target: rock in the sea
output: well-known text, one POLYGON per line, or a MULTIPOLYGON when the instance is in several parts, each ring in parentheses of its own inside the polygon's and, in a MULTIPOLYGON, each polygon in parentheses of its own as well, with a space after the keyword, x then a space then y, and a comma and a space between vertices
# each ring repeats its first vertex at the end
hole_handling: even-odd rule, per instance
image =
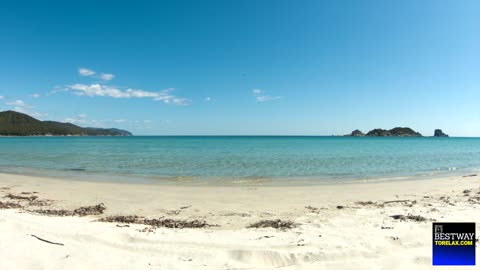
POLYGON ((392 136, 407 137, 420 137, 423 135, 419 133, 410 128, 406 127, 397 127, 390 130, 389 130, 392 135, 392 136))
POLYGON ((450 136, 444 133, 443 132, 441 129, 435 129, 434 133, 434 137, 448 137, 450 136))
POLYGON ((361 131, 357 129, 353 131, 352 131, 350 135, 348 136, 353 136, 362 137, 366 135, 361 131))
POLYGON ((376 129, 369 131, 365 136, 382 137, 421 137, 423 136, 419 133, 407 127, 398 127, 388 130, 380 129, 376 129))
POLYGON ((393 135, 390 132, 390 131, 382 129, 374 129, 370 131, 366 134, 366 136, 383 137, 388 137, 393 135))

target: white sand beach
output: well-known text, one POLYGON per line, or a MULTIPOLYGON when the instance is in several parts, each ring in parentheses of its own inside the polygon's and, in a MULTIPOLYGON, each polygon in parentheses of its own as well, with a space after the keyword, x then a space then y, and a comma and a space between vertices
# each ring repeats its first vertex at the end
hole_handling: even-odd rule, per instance
MULTIPOLYGON (((477 232, 480 224, 480 176, 435 178, 437 179, 336 185, 302 186, 182 186, 74 181, 41 177, 0 174, 0 200, 4 208, 17 207, 9 209, 0 209, 0 269, 214 269, 433 269, 431 260, 432 248, 431 230, 432 220, 450 222, 458 221, 477 222, 477 232), (174 228, 154 227, 143 224, 130 224, 98 222, 100 218, 116 215, 135 215, 147 218, 163 218, 204 221, 212 226, 201 228, 174 228), (37 210, 72 210, 101 203, 107 208, 103 214, 82 216, 55 216, 40 214, 37 210), (259 220, 276 220, 293 221, 296 227, 289 229, 259 228, 246 228, 259 220), (393 215, 404 215, 396 220, 393 215)), ((451 267, 455 269, 472 269, 472 267, 451 267)), ((477 259, 480 254, 477 246, 477 259)))

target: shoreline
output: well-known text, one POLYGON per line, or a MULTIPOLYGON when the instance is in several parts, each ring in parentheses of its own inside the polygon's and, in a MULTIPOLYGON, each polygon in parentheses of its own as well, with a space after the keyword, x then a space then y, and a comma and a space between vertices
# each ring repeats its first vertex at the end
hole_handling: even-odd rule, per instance
MULTIPOLYGON (((0 174, 0 201, 21 204, 21 209, 0 209, 0 251, 0 269, 237 269, 270 269, 280 267, 284 269, 431 269, 431 224, 432 220, 450 222, 456 221, 477 222, 477 231, 480 224, 480 176, 448 177, 417 181, 394 181, 390 182, 311 186, 180 186, 76 181, 6 174, 0 174), (97 222, 103 217, 136 215, 146 219, 182 221, 201 221, 215 226, 182 229, 147 225, 143 223, 97 222), (100 204, 106 207, 104 213, 83 216, 56 216, 41 214, 37 210, 72 210, 100 204), (295 224, 294 228, 281 230, 272 228, 246 228, 260 221, 278 219, 295 224), (65 245, 59 246, 39 241, 30 235, 65 245), (39 197, 32 200, 22 200, 14 196, 39 197), (33 202, 47 202, 39 207, 33 202), (402 215, 399 220, 391 217, 402 215), (25 253, 27 248, 35 251, 25 253)), ((454 269, 472 269, 459 267, 454 269)))
POLYGON ((477 166, 469 168, 450 168, 447 170, 427 171, 415 172, 411 174, 401 173, 380 175, 365 177, 343 176, 277 176, 214 176, 210 177, 196 176, 165 176, 143 175, 107 172, 98 172, 88 171, 82 168, 60 169, 50 169, 27 167, 0 168, 0 174, 4 174, 72 181, 103 183, 110 183, 114 184, 118 183, 175 186, 208 186, 212 187, 217 186, 275 186, 310 186, 341 185, 406 181, 421 181, 440 178, 459 177, 479 174, 479 170, 477 166))

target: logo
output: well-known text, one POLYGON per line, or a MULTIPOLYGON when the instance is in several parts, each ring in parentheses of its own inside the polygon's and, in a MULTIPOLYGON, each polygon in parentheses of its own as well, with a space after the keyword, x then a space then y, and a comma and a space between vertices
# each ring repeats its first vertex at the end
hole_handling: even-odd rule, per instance
POLYGON ((433 245, 433 254, 432 265, 475 265, 475 244, 476 240, 475 233, 475 223, 433 223, 432 231, 433 245))

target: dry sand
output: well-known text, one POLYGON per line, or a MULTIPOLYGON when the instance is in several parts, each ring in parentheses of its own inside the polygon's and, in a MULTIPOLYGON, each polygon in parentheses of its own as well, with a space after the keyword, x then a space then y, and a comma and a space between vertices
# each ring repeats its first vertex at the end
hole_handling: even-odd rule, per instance
MULTIPOLYGON (((480 223, 480 177, 449 177, 425 180, 336 185, 267 187, 262 185, 246 186, 188 186, 144 185, 88 182, 4 174, 0 174, 0 202, 21 204, 21 209, 0 209, 0 269, 254 269, 433 269, 431 261, 432 245, 431 234, 432 220, 451 222, 459 221, 474 222, 480 223), (140 224, 125 224, 98 222, 99 218, 114 215, 136 215, 148 218, 168 218, 182 220, 200 220, 216 226, 188 229, 158 228, 140 224), (57 209, 72 210, 102 203, 107 207, 106 211, 101 215, 57 217, 38 214, 36 210, 57 209), (286 230, 245 228, 256 221, 273 219, 290 220, 298 226, 286 230), (427 221, 395 220, 391 215, 412 215, 424 217, 427 221), (32 200, 7 197, 10 195, 27 197, 39 196, 32 200), (44 242, 33 236, 56 243, 61 245, 44 242)), ((472 269, 472 267, 452 267, 456 269, 472 269)))

